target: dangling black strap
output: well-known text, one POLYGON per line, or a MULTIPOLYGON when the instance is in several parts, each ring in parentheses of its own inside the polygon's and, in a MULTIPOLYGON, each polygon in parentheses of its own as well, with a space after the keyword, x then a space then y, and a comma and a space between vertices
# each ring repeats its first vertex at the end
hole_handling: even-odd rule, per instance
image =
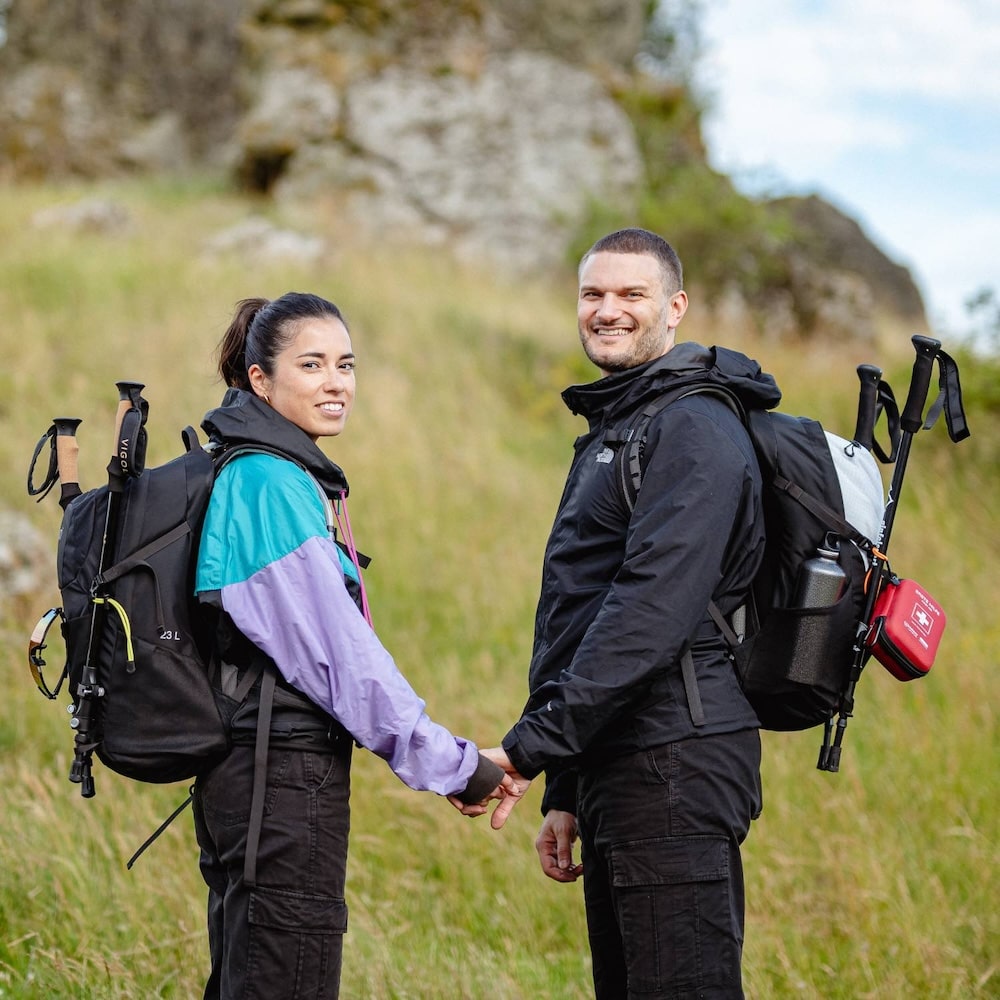
POLYGON ((957 363, 946 353, 939 349, 936 354, 939 370, 939 394, 929 410, 923 426, 925 430, 932 427, 943 410, 945 414, 948 432, 952 441, 956 443, 970 436, 970 433, 964 411, 957 363))
MULTIPOLYGON (((160 825, 143 843, 128 861, 126 866, 129 871, 139 858, 193 800, 195 787, 191 786, 188 796, 160 825)), ((264 669, 263 664, 255 661, 246 671, 233 696, 237 702, 241 704, 264 669)), ((221 665, 217 652, 213 646, 209 668, 209 676, 212 680, 219 672, 221 665)), ((271 674, 271 696, 268 701, 268 716, 270 716, 270 706, 273 696, 274 678, 271 674)), ((256 768, 257 762, 255 757, 254 795, 256 795, 257 772, 256 768)), ((268 717, 268 727, 265 733, 265 742, 269 731, 270 721, 268 717)), ((259 840, 260 826, 258 825, 257 840, 259 840)), ((264 682, 262 682, 262 699, 263 695, 264 682)), ((265 748, 265 766, 266 764, 266 746, 265 748)))
POLYGON ((876 406, 876 423, 880 414, 885 413, 889 440, 889 449, 887 453, 873 436, 872 451, 882 464, 892 464, 896 461, 901 437, 900 417, 898 406, 891 386, 883 380, 879 380, 877 387, 876 406))
POLYGON ((58 479, 58 473, 56 443, 56 427, 54 423, 42 436, 35 447, 29 467, 27 478, 27 491, 29 496, 37 496, 40 503, 53 487, 58 479), (33 478, 37 462, 47 442, 50 447, 47 470, 43 482, 38 486, 34 485, 33 478))
POLYGON ((693 724, 697 727, 704 726, 706 719, 698 687, 693 655, 688 647, 681 658, 681 669, 689 710, 693 724))
POLYGON ((265 802, 268 751, 272 710, 276 680, 274 669, 264 670, 261 686, 255 745, 253 786, 245 856, 244 879, 246 885, 252 888, 256 885, 257 855, 262 828, 265 802))
POLYGON ((711 601, 708 606, 708 610, 711 617, 725 639, 731 650, 740 644, 740 639, 728 621, 727 621, 714 601, 711 601))
POLYGON ((194 792, 193 785, 189 790, 187 798, 177 807, 143 843, 127 862, 126 867, 129 871, 138 859, 145 851, 167 828, 193 800, 194 792))

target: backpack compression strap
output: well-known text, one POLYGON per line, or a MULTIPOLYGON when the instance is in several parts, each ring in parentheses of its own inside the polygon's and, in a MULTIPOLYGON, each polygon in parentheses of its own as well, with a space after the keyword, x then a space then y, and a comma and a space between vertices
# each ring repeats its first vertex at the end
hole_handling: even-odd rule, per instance
POLYGON ((830 530, 850 540, 863 549, 870 550, 874 544, 830 506, 809 493, 799 485, 780 473, 778 463, 778 445, 777 436, 768 416, 768 411, 752 410, 746 416, 745 423, 761 468, 761 472, 765 482, 770 484, 777 491, 785 493, 807 510, 830 530))

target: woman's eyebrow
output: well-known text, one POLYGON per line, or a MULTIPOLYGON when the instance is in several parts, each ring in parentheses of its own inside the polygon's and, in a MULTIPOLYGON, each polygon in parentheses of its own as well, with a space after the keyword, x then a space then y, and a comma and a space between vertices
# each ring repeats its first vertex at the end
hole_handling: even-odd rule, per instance
MULTIPOLYGON (((296 356, 299 358, 308 358, 325 359, 327 355, 325 352, 319 351, 305 351, 296 356)), ((348 360, 354 360, 356 356, 353 352, 346 352, 338 358, 339 361, 348 360)))

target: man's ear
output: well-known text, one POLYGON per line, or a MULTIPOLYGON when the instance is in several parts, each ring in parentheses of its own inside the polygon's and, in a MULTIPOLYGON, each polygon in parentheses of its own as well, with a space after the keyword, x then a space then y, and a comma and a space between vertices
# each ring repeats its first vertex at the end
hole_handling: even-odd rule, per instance
POLYGON ((685 291, 680 290, 671 297, 669 305, 669 327, 676 327, 680 322, 686 312, 688 305, 688 298, 685 291))

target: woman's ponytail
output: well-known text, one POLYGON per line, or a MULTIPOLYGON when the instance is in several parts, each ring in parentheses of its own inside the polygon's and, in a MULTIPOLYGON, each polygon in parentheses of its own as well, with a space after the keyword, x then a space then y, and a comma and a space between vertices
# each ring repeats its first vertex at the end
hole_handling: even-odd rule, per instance
POLYGON ((247 370, 257 364, 268 377, 273 376, 276 357, 293 341, 299 321, 327 317, 337 319, 347 328, 346 322, 337 306, 322 297, 307 293, 287 292, 278 299, 250 298, 239 301, 233 318, 219 345, 219 374, 227 386, 252 391, 247 370))
POLYGON ((234 316, 220 343, 218 351, 219 357, 218 368, 220 376, 227 386, 247 390, 251 389, 247 372, 249 365, 247 358, 247 344, 250 328, 255 317, 261 309, 268 305, 269 300, 262 298, 248 298, 238 302, 234 316))

